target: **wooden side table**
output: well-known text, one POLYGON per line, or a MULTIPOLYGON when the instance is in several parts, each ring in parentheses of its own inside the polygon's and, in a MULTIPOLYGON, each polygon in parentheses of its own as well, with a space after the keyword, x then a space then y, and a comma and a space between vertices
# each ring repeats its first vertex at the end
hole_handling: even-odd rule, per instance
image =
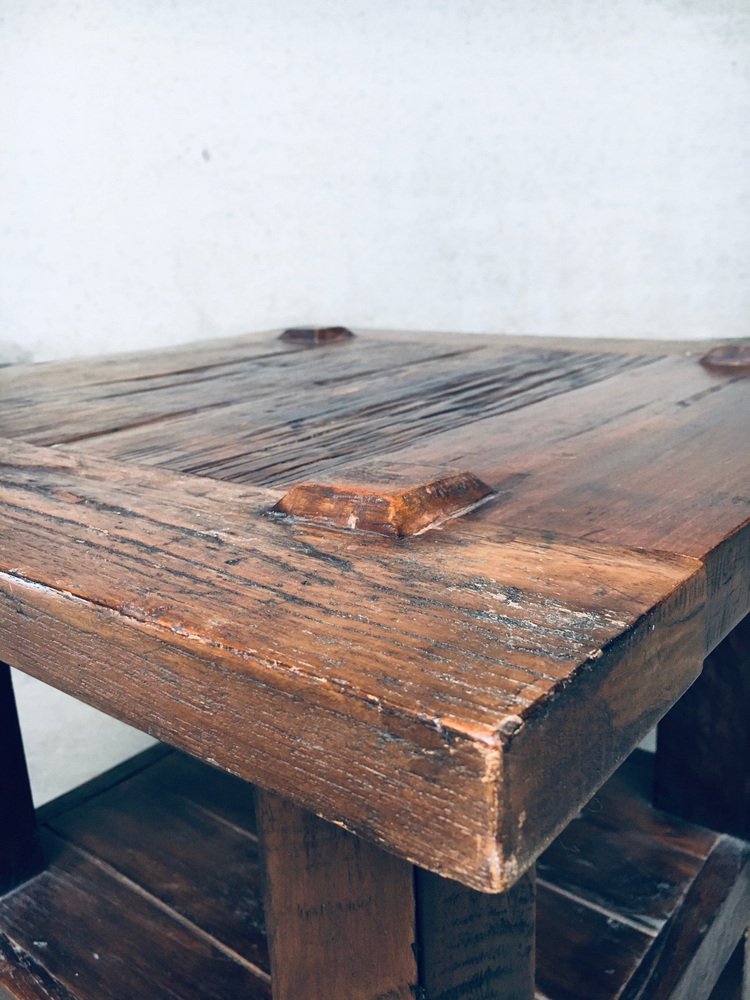
POLYGON ((33 815, 7 669, 0 673, 0 793, 0 996, 90 1000, 119 997, 308 1000, 525 1000, 743 997, 743 935, 750 922, 750 748, 746 721, 750 699, 750 349, 740 344, 723 347, 374 334, 332 328, 296 330, 84 362, 0 370, 0 658, 159 738, 179 752, 154 751, 33 815), (654 806, 651 761, 634 749, 660 719, 654 806))

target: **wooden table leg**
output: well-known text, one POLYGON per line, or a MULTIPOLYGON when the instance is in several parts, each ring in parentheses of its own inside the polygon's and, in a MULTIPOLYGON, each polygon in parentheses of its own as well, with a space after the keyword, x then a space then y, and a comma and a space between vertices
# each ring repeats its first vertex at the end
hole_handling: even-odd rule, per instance
MULTIPOLYGON (((659 724, 657 738, 655 801, 659 807, 713 829, 750 840, 750 652, 750 619, 749 615, 719 644, 706 660, 699 678, 659 724)), ((741 941, 711 999, 750 1000, 750 958, 745 943, 741 941)))
POLYGON ((655 801, 659 807, 709 827, 750 840, 750 662, 750 615, 723 640, 706 660, 700 677, 665 717, 658 727, 655 801))
POLYGON ((737 946, 730 960, 715 987, 709 1000, 750 1000, 750 942, 747 933, 737 946))
POLYGON ((9 891, 39 872, 44 865, 36 823, 9 667, 0 662, 0 896, 9 891))
POLYGON ((526 875, 508 894, 484 895, 413 866, 274 795, 258 790, 256 794, 259 827, 265 860, 265 907, 271 957, 274 1000, 459 1000, 529 1000, 533 998, 534 896, 533 874, 526 875))

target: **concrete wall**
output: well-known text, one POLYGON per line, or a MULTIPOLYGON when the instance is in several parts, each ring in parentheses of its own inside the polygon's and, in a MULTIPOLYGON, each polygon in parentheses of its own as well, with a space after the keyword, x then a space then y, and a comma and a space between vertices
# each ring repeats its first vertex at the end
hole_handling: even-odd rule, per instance
POLYGON ((173 342, 306 321, 409 328, 643 337, 739 336, 748 334, 750 235, 750 6, 743 0, 407 0, 382 4, 351 0, 4 0, 0 28, 0 338, 39 359, 173 342))

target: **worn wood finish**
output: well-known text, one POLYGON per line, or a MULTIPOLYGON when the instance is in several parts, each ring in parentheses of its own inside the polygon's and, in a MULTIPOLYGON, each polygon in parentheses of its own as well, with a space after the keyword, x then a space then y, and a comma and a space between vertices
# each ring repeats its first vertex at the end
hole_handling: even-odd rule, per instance
POLYGON ((696 878, 719 839, 718 834, 653 808, 650 798, 654 770, 651 755, 638 750, 601 789, 579 817, 570 824, 540 858, 537 867, 540 884, 555 887, 556 891, 576 896, 600 912, 617 914, 618 918, 650 935, 657 934, 679 906, 686 888, 696 878))
POLYGON ((701 363, 708 368, 732 374, 737 373, 750 373, 750 342, 724 344, 713 348, 701 358, 701 363))
MULTIPOLYGON (((750 846, 654 809, 649 804, 653 772, 651 756, 638 751, 539 860, 537 996, 555 1000, 579 1000, 585 996, 603 1000, 708 1000, 750 917, 750 846)), ((729 1000, 720 993, 711 1000, 729 1000)))
POLYGON ((236 801, 232 812, 201 800, 200 789, 187 791, 179 782, 179 757, 173 755, 76 807, 47 820, 48 828, 103 861, 174 911, 259 967, 267 969, 268 963, 258 869, 258 844, 253 829, 252 788, 230 775, 236 801), (244 817, 242 825, 237 825, 237 814, 244 817), (213 837, 218 849, 209 849, 213 837))
POLYGON ((270 1000, 268 980, 209 936, 184 923, 112 869, 75 847, 50 836, 46 844, 51 857, 51 866, 23 889, 0 900, 0 922, 17 947, 79 1000, 130 1000, 134 997, 152 997, 161 1000, 193 1000, 197 990, 202 1000, 227 1000, 242 996, 250 1000, 270 1000))
POLYGON ((268 961, 261 915, 260 879, 251 788, 239 780, 185 757, 155 748, 47 805, 43 812, 50 868, 0 903, 0 987, 19 1000, 133 1000, 134 996, 169 1000, 237 1000, 270 1000, 268 961))
POLYGON ((44 861, 37 830, 28 775, 9 668, 5 663, 0 663, 0 897, 42 869, 44 861))
POLYGON ((294 486, 274 506, 273 511, 314 523, 345 530, 371 532, 400 538, 414 535, 467 512, 492 495, 493 490, 470 473, 433 468, 400 468, 389 465, 348 471, 338 483, 305 483, 294 486))
POLYGON ((293 343, 302 343, 316 345, 322 345, 352 338, 354 334, 345 327, 338 326, 336 327, 320 328, 300 327, 287 329, 281 334, 279 339, 293 343))
POLYGON ((391 540, 280 523, 266 513, 273 497, 258 491, 18 444, 4 446, 0 474, 0 524, 5 540, 0 558, 0 624, 0 652, 23 668, 103 709, 280 793, 421 863, 481 889, 497 890, 511 884, 696 676, 701 658, 703 579, 699 564, 690 560, 496 529, 481 535, 452 521, 435 544, 428 534, 396 548, 391 540), (43 652, 50 642, 70 652, 51 666, 43 652), (574 791, 568 799, 555 794, 563 775, 574 791), (431 835, 431 821, 441 823, 441 838, 431 835))
POLYGON ((419 982, 424 1000, 494 1000, 501 997, 522 1000, 534 997, 535 889, 534 871, 529 871, 507 892, 495 895, 480 894, 460 884, 417 868, 415 873, 416 885, 419 982))
MULTIPOLYGON (((290 355, 238 363, 231 377, 218 372, 190 389, 166 368, 161 385, 122 397, 98 387, 99 397, 86 403, 70 399, 31 400, 6 393, 0 417, 2 432, 46 444, 75 440, 76 447, 120 459, 218 478, 285 488, 375 458, 469 469, 491 486, 516 474, 496 512, 497 523, 544 530, 549 526, 574 537, 691 555, 706 562, 709 581, 706 651, 713 647, 750 608, 750 490, 746 463, 741 462, 750 415, 747 380, 700 366, 696 353, 672 353, 671 345, 651 345, 639 355, 624 341, 620 352, 584 350, 584 344, 518 342, 518 338, 389 339, 364 336, 314 352, 297 347, 290 355), (189 393, 194 393, 196 413, 179 415, 189 393)), ((267 351, 282 343, 268 338, 267 351)))
POLYGON ((274 1000, 327 1000, 330 996, 350 1000, 412 1000, 417 983, 414 886, 411 866, 339 828, 325 822, 274 794, 257 792, 257 811, 264 856, 266 921, 268 927, 274 1000))
POLYGON ((661 807, 710 827, 750 839, 750 662, 750 616, 747 616, 706 660, 700 677, 661 722, 658 730, 656 784, 656 801, 661 807))
MULTIPOLYGON (((117 458, 223 479, 263 485, 288 486, 350 464, 386 457, 400 448, 428 443, 434 435, 462 430, 467 444, 473 441, 480 421, 514 412, 631 369, 646 367, 654 360, 589 353, 579 356, 560 351, 504 351, 501 345, 465 346, 458 340, 452 350, 430 342, 390 345, 360 339, 288 359, 283 370, 275 363, 275 379, 269 371, 253 393, 238 398, 236 390, 225 386, 223 400, 233 404, 198 415, 178 415, 155 426, 136 427, 86 441, 87 426, 76 416, 77 449, 117 458)), ((54 431, 44 406, 32 412, 9 412, 6 433, 42 444, 62 441, 61 430, 54 431), (36 438, 38 423, 49 425, 49 437, 36 438)), ((471 464, 437 461, 431 463, 472 470, 471 464)))
POLYGON ((0 932, 0 1000, 78 1000, 75 996, 71 993, 44 968, 20 947, 7 938, 4 933, 0 932))
POLYGON ((741 937, 749 920, 748 903, 750 896, 750 845, 722 836, 687 893, 683 906, 664 930, 658 947, 652 948, 623 995, 623 1000, 638 1000, 645 994, 653 1000, 697 1000, 708 996, 741 937))
MULTIPOLYGON (((67 795, 45 807, 45 822, 65 836, 52 835, 51 869, 0 902, 0 990, 19 1000, 131 1000, 135 996, 190 1000, 206 997, 270 1000, 268 950, 258 946, 256 917, 260 907, 260 860, 252 845, 256 824, 247 786, 235 778, 178 753, 156 755, 148 750, 135 763, 93 781, 74 797, 67 795), (203 820, 191 826, 195 844, 182 835, 186 818, 198 814, 203 820), (238 830, 251 846, 242 860, 236 848, 238 830), (165 880, 170 840, 175 874, 172 884, 165 880), (156 789, 174 809, 174 820, 166 820, 156 789), (73 896, 64 896, 69 880, 74 879, 73 896), (220 878, 222 859, 226 859, 226 880, 220 878)), ((652 808, 649 802, 652 773, 650 755, 636 753, 540 859, 538 887, 537 997, 558 1000, 679 997, 701 1000, 739 1000, 740 957, 736 949, 725 974, 710 992, 750 916, 747 867, 738 842, 652 808)), ((336 869, 323 897, 348 896, 340 908, 314 906, 291 916, 294 922, 344 924, 343 938, 352 913, 373 912, 373 904, 391 909, 398 898, 412 897, 412 919, 401 913, 411 930, 422 928, 417 954, 423 980, 413 996, 433 999, 426 977, 447 996, 496 1000, 510 953, 500 942, 520 948, 522 939, 509 932, 505 897, 480 894, 421 871, 386 900, 379 889, 363 900, 359 882, 347 893, 336 869)), ((353 849, 352 838, 303 816, 316 829, 302 851, 331 844, 330 834, 359 865, 372 847, 353 849)), ((529 926, 528 896, 512 914, 516 929, 529 926)), ((516 950, 517 967, 529 968, 527 951, 516 950)), ((347 965, 343 941, 332 965, 347 965)), ((341 1000, 326 981, 328 998, 341 1000)), ((393 857, 385 863, 409 868, 393 857)))

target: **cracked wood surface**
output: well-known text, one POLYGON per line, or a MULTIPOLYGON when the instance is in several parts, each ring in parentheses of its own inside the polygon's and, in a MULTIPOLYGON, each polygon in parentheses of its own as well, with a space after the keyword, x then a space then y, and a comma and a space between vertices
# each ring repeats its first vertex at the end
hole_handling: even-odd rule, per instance
POLYGON ((359 335, 350 341, 305 347, 268 336, 135 357, 0 371, 0 432, 5 438, 0 463, 0 657, 153 734, 255 781, 423 866, 486 891, 510 886, 696 677, 705 653, 748 609, 750 481, 742 444, 750 421, 748 380, 708 371, 691 356, 557 348, 494 338, 381 339, 359 335), (314 476, 328 482, 370 462, 470 470, 495 493, 480 508, 411 539, 334 531, 268 513, 286 490, 314 476))

